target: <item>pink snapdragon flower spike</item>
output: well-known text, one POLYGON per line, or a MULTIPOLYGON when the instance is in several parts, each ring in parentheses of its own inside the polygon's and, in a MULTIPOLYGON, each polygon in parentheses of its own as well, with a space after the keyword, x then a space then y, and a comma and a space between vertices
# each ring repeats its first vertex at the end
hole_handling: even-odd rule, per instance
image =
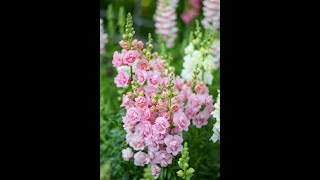
POLYGON ((202 21, 201 22, 205 29, 216 30, 220 28, 220 0, 204 0, 203 3, 203 13, 204 17, 202 21))
POLYGON ((167 48, 168 47, 172 47, 174 44, 174 40, 176 39, 178 30, 176 20, 177 16, 176 13, 176 9, 178 4, 178 0, 158 0, 157 3, 157 7, 155 15, 155 21, 156 33, 158 33, 163 39, 166 43, 167 48))
MULTIPOLYGON (((121 68, 114 80, 117 87, 124 87, 127 92, 122 98, 122 102, 121 106, 126 109, 126 113, 122 120, 124 128, 126 132, 126 143, 128 148, 122 151, 125 162, 133 156, 135 165, 140 167, 151 163, 151 168, 154 178, 158 178, 161 170, 160 167, 165 167, 171 164, 174 158, 181 151, 183 139, 182 134, 183 131, 188 131, 191 122, 198 127, 205 125, 208 119, 207 114, 212 112, 213 105, 212 98, 208 94, 208 89, 203 83, 193 86, 193 82, 184 81, 181 77, 174 75, 174 69, 168 65, 169 61, 160 57, 157 52, 152 52, 152 39, 150 33, 148 38, 149 40, 145 45, 139 40, 133 38, 134 31, 130 13, 127 20, 126 32, 119 44, 122 49, 114 53, 112 65, 117 68, 121 68)), ((170 18, 175 17, 175 9, 171 8, 175 6, 176 0, 172 1, 158 0, 158 7, 163 10, 162 18, 168 19, 162 19, 158 17, 158 24, 164 23, 159 31, 171 31, 173 27, 169 26, 170 18)), ((173 33, 169 32, 168 38, 172 38, 173 33)))
POLYGON ((103 20, 101 18, 100 21, 100 54, 106 53, 105 52, 105 47, 104 47, 107 43, 108 42, 107 37, 108 37, 107 33, 104 32, 103 24, 103 20))
POLYGON ((197 16, 198 16, 201 8, 201 1, 199 0, 189 0, 187 3, 187 7, 183 12, 180 17, 181 17, 181 18, 185 24, 190 24, 191 21, 197 16))

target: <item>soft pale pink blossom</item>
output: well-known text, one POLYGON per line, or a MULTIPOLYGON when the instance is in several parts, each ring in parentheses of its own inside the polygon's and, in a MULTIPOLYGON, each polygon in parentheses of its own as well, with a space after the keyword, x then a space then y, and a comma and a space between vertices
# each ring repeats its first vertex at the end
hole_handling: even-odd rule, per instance
POLYGON ((134 155, 131 149, 129 148, 125 148, 127 149, 123 149, 122 152, 122 156, 125 161, 129 161, 129 158, 130 160, 133 156, 134 155))
POLYGON ((129 76, 127 72, 123 70, 121 70, 117 73, 119 74, 115 77, 114 81, 117 87, 126 87, 129 83, 129 76))
POLYGON ((182 142, 183 140, 181 136, 177 135, 171 136, 173 135, 169 135, 164 139, 164 143, 165 143, 167 147, 166 146, 166 150, 168 153, 172 153, 175 156, 176 155, 181 151, 183 147, 182 146, 182 142))

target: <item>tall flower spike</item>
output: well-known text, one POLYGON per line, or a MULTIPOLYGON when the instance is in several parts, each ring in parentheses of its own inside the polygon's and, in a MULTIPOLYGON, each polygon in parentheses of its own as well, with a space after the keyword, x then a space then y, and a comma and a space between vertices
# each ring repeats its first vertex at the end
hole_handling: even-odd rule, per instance
POLYGON ((213 134, 211 138, 211 139, 213 142, 214 143, 218 141, 220 141, 220 90, 218 90, 218 94, 217 101, 214 106, 215 110, 212 112, 212 116, 216 119, 216 123, 213 126, 213 134))
POLYGON ((201 22, 205 29, 216 30, 220 28, 220 0, 204 0, 203 3, 203 13, 204 17, 202 21, 201 22))
POLYGON ((190 180, 193 175, 195 171, 192 167, 188 168, 189 166, 188 162, 190 158, 189 159, 188 144, 189 143, 185 142, 181 154, 182 154, 180 159, 179 159, 178 163, 179 167, 183 170, 179 170, 177 173, 178 176, 185 180, 190 180))
POLYGON ((166 43, 167 48, 168 47, 172 47, 177 36, 178 29, 176 25, 176 15, 176 9, 178 4, 178 0, 158 0, 157 3, 157 7, 155 15, 155 21, 156 33, 158 33, 166 43))
POLYGON ((108 39, 108 35, 104 32, 103 24, 103 20, 101 19, 100 19, 100 54, 103 54, 105 51, 105 45, 106 45, 108 41, 107 37, 108 39))
POLYGON ((113 8, 112 4, 110 4, 107 9, 107 13, 108 17, 107 15, 108 25, 108 32, 110 36, 110 37, 113 41, 114 33, 115 35, 115 30, 113 16, 113 8))
POLYGON ((118 23, 119 29, 120 34, 124 34, 125 19, 125 14, 124 7, 121 6, 119 9, 118 19, 118 23))

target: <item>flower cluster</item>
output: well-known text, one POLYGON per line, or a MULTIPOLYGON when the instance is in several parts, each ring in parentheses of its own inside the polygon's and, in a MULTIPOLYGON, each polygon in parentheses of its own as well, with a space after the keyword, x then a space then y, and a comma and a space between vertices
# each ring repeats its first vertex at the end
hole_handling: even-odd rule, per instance
POLYGON ((168 47, 172 47, 174 45, 174 41, 176 38, 178 29, 176 25, 176 8, 178 4, 178 0, 158 0, 157 3, 157 7, 155 15, 155 21, 156 33, 158 33, 166 43, 167 48, 168 47))
POLYGON ((104 34, 103 21, 104 20, 100 19, 100 54, 103 54, 105 51, 105 43, 106 45, 108 41, 107 38, 108 36, 105 32, 104 34))
POLYGON ((212 116, 216 119, 216 122, 213 127, 213 134, 211 138, 211 139, 214 143, 219 140, 220 142, 220 91, 218 90, 219 95, 218 93, 217 101, 214 106, 215 110, 212 112, 212 116))
POLYGON ((204 19, 201 21, 203 26, 205 27, 205 29, 215 30, 219 29, 220 25, 220 0, 204 0, 203 3, 203 7, 204 19))
POLYGON ((189 119, 192 119, 192 123, 198 128, 200 128, 204 125, 207 125, 209 119, 211 115, 210 114, 213 110, 213 100, 211 95, 209 95, 209 91, 208 89, 202 81, 200 81, 195 87, 194 89, 195 93, 191 93, 188 98, 189 98, 187 104, 185 113, 189 119))
POLYGON ((172 159, 182 150, 182 141, 183 143, 182 131, 188 131, 191 118, 195 118, 194 122, 198 128, 205 124, 205 120, 212 110, 213 106, 212 98, 207 96, 208 90, 203 83, 195 87, 196 94, 192 94, 190 86, 186 85, 179 76, 175 77, 173 68, 169 66, 167 62, 159 56, 157 52, 151 53, 153 48, 151 35, 149 33, 149 40, 145 45, 140 41, 132 39, 134 32, 131 15, 128 14, 126 29, 126 34, 123 35, 123 40, 119 43, 122 48, 121 52, 114 52, 112 63, 114 67, 129 67, 129 72, 123 69, 119 70, 118 74, 114 80, 117 87, 128 87, 129 91, 123 95, 122 102, 122 106, 126 108, 126 114, 123 118, 123 126, 126 132, 126 143, 130 146, 122 151, 123 159, 127 161, 133 158, 135 166, 143 166, 147 164, 151 164, 152 175, 156 178, 160 175, 161 167, 165 167, 172 163, 172 159), (187 104, 186 110, 184 106, 190 95, 194 96, 187 104), (189 113, 187 117, 185 111, 189 113))
POLYGON ((197 21, 197 29, 195 33, 196 38, 192 40, 189 44, 185 49, 185 54, 184 58, 183 69, 181 73, 181 75, 184 79, 185 80, 190 81, 199 79, 200 80, 204 81, 205 84, 210 85, 212 84, 213 78, 213 73, 212 73, 214 69, 217 69, 217 65, 215 65, 219 63, 216 63, 217 59, 216 55, 214 55, 211 48, 209 47, 214 44, 215 50, 217 45, 213 43, 213 39, 209 35, 202 39, 202 34, 200 30, 199 24, 197 21))
POLYGON ((181 18, 185 24, 189 24, 196 16, 198 16, 199 13, 201 8, 201 1, 199 0, 189 0, 187 3, 188 5, 186 10, 184 10, 180 17, 181 17, 181 18))

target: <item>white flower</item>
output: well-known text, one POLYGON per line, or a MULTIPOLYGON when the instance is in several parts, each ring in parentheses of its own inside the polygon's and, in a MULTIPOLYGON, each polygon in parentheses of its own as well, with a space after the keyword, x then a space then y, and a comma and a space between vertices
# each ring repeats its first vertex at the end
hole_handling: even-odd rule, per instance
POLYGON ((107 38, 108 36, 105 32, 104 34, 103 21, 104 20, 100 19, 100 54, 103 54, 105 51, 105 47, 104 49, 105 43, 106 45, 108 41, 107 38))
POLYGON ((214 105, 215 110, 212 112, 212 116, 216 119, 216 122, 213 127, 213 134, 211 138, 211 139, 214 143, 219 140, 220 142, 220 90, 218 90, 219 95, 218 93, 217 101, 214 105))
POLYGON ((194 49, 194 47, 192 43, 190 43, 185 49, 185 54, 191 55, 193 53, 194 49))
POLYGON ((185 80, 192 80, 194 72, 198 66, 199 73, 197 77, 197 79, 203 80, 205 84, 210 85, 211 85, 214 77, 213 76, 213 70, 216 69, 215 61, 217 61, 215 57, 216 56, 210 55, 212 54, 206 55, 204 58, 204 53, 207 51, 199 50, 195 50, 193 45, 191 42, 185 49, 185 54, 184 58, 183 69, 181 73, 181 77, 185 80))

